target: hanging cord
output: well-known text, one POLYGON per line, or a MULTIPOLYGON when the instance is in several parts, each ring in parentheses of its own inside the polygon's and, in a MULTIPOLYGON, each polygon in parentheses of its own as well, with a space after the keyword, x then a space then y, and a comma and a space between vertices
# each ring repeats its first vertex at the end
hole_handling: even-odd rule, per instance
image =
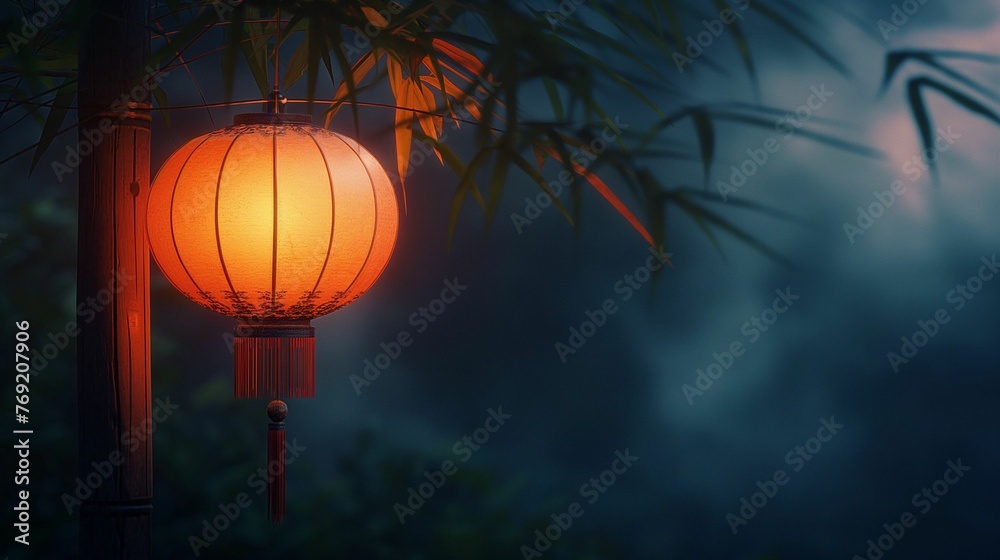
POLYGON ((279 80, 280 50, 281 37, 280 39, 281 14, 281 9, 279 4, 276 11, 275 28, 275 39, 274 72, 274 81, 273 86, 276 92, 279 88, 278 84, 279 80))
POLYGON ((276 114, 282 111, 280 105, 282 96, 279 90, 280 69, 281 21, 281 8, 279 3, 276 10, 275 27, 274 69, 273 91, 271 97, 274 103, 273 112, 276 114))

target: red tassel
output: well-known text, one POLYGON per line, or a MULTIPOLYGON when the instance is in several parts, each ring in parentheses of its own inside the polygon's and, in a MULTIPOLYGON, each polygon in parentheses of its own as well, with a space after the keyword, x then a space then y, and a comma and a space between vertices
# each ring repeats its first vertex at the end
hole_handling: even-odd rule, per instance
POLYGON ((314 396, 315 380, 315 349, 314 330, 307 321, 283 323, 271 321, 253 325, 240 319, 237 326, 234 339, 234 395, 238 398, 310 398, 314 396))
POLYGON ((287 405, 279 400, 274 400, 267 406, 267 412, 271 421, 268 429, 267 498, 270 521, 275 525, 280 525, 285 513, 285 427, 284 420, 287 415, 287 405))

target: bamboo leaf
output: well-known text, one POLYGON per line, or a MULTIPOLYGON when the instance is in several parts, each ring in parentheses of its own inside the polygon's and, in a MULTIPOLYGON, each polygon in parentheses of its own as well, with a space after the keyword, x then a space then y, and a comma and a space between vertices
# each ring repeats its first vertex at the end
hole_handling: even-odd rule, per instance
POLYGON ((544 77, 542 81, 550 101, 554 114, 556 120, 561 121, 565 120, 565 114, 564 109, 557 85, 553 79, 549 77, 544 77))
POLYGON ((437 109, 437 104, 432 92, 419 81, 407 80, 410 82, 409 89, 408 105, 419 110, 415 115, 420 126, 427 135, 437 139, 442 129, 442 118, 433 114, 437 109))
POLYGON ((319 63, 324 54, 328 53, 325 42, 325 35, 323 31, 323 23, 319 15, 309 18, 306 33, 306 37, 305 41, 308 46, 307 65, 307 110, 311 110, 312 105, 315 95, 318 79, 319 63))
POLYGON ((471 74, 475 76, 483 76, 491 80, 491 77, 487 77, 483 63, 473 55, 456 46, 441 39, 433 39, 432 44, 436 50, 467 70, 471 74))
POLYGON ((956 58, 958 53, 948 52, 936 55, 933 51, 923 51, 903 50, 890 52, 887 56, 885 73, 880 88, 880 94, 885 92, 894 76, 905 62, 911 59, 922 62, 928 66, 937 70, 961 84, 986 97, 996 100, 1000 98, 996 92, 961 73, 949 66, 942 63, 938 58, 956 58))
POLYGON ((29 173, 33 172, 35 168, 59 131, 68 113, 77 92, 76 74, 74 73, 64 79, 53 100, 53 106, 49 111, 40 135, 41 139, 35 148, 29 169, 29 173))
MULTIPOLYGON (((608 186, 600 177, 570 159, 570 164, 574 172, 593 186, 606 201, 611 204, 614 209, 619 212, 646 241, 651 246, 656 247, 653 237, 638 219, 608 186)), ((549 148, 548 150, 549 155, 562 162, 562 156, 556 151, 549 148)))
MULTIPOLYGON (((325 126, 329 127, 330 122, 344 102, 345 98, 350 101, 354 115, 356 129, 360 128, 359 119, 357 111, 356 98, 358 91, 358 86, 376 65, 380 55, 374 51, 367 51, 353 65, 350 72, 343 72, 344 77, 335 92, 331 106, 326 112, 325 126)), ((341 60, 342 53, 338 48, 337 59, 341 60)), ((342 60, 346 61, 346 57, 342 60)))
POLYGON ((550 198, 553 204, 563 215, 571 225, 575 225, 573 220, 558 197, 551 188, 540 172, 532 166, 530 162, 518 153, 515 152, 511 154, 511 161, 524 171, 550 198))
POLYGON ((245 8, 242 4, 233 11, 231 25, 226 29, 227 44, 222 56, 223 91, 225 99, 232 99, 233 86, 235 80, 237 55, 241 49, 241 42, 243 41, 245 8))
MULTIPOLYGON (((266 98, 269 93, 268 63, 267 58, 267 40, 261 37, 264 33, 264 25, 259 23, 247 23, 246 28, 250 35, 250 40, 241 41, 239 45, 255 83, 262 98, 266 98)), ((259 15, 259 9, 247 5, 247 15, 251 18, 259 15)))
POLYGON ((388 26, 389 22, 374 8, 367 6, 362 6, 361 9, 365 16, 372 25, 378 29, 382 29, 388 26))
POLYGON ((283 86, 286 90, 300 80, 306 72, 308 60, 308 47, 307 42, 303 41, 296 48, 293 52, 286 66, 285 73, 282 82, 283 86))
POLYGON ((502 191, 505 184, 507 174, 509 169, 512 151, 505 145, 501 144, 496 151, 493 175, 487 193, 485 212, 484 231, 484 236, 486 235, 496 215, 498 209, 502 191))
POLYGON ((715 146, 715 139, 714 128, 711 119, 705 110, 700 109, 691 113, 692 118, 699 141, 702 160, 704 181, 707 188, 710 179, 711 167, 713 162, 715 146))
POLYGON ((412 126, 413 114, 412 110, 404 108, 410 106, 410 98, 409 89, 412 82, 403 78, 401 65, 395 57, 387 55, 386 59, 389 78, 396 105, 395 114, 395 133, 397 169, 405 203, 406 196, 405 191, 405 179, 408 171, 413 129, 412 126))
MULTIPOLYGON (((884 156, 883 152, 865 145, 852 142, 830 135, 814 131, 804 127, 795 130, 793 134, 845 151, 868 157, 879 159, 884 156)), ((774 130, 774 121, 750 115, 735 114, 726 112, 712 112, 713 116, 717 119, 749 124, 770 130, 774 130)))
POLYGON ((445 89, 445 93, 456 101, 478 121, 482 119, 479 104, 474 97, 467 95, 466 91, 458 87, 454 82, 442 77, 435 78, 431 76, 421 76, 422 81, 432 87, 439 88, 443 85, 445 89))
MULTIPOLYGON (((464 174, 460 177, 459 184, 453 197, 449 218, 448 233, 448 246, 451 247, 453 237, 458 218, 464 199, 468 192, 474 190, 478 191, 475 181, 475 175, 480 167, 489 160, 487 159, 494 149, 493 147, 485 147, 473 156, 466 168, 464 174)), ((485 203, 483 206, 485 212, 485 203)))
POLYGON ((547 153, 536 143, 532 145, 532 149, 535 156, 537 165, 539 170, 542 169, 547 159, 547 153))
MULTIPOLYGON (((938 81, 924 77, 910 79, 907 88, 907 94, 912 114, 918 128, 924 149, 928 151, 934 150, 934 140, 933 124, 922 93, 923 88, 928 87, 939 91, 967 110, 986 118, 996 124, 1000 124, 1000 116, 977 101, 966 95, 938 81)), ((937 158, 925 158, 935 184, 939 186, 939 179, 936 162, 937 158)))
POLYGON ((790 21, 782 15, 761 2, 753 2, 751 6, 773 21, 815 53, 832 67, 844 76, 851 76, 850 70, 831 53, 826 49, 820 45, 796 24, 790 21))
POLYGON ((908 58, 915 55, 910 51, 891 51, 886 56, 885 71, 880 89, 880 93, 884 93, 892 79, 908 58))
MULTIPOLYGON (((673 192, 668 194, 668 198, 682 210, 695 220, 706 232, 710 224, 715 226, 725 231, 779 263, 790 268, 794 268, 791 262, 764 243, 754 235, 739 227, 730 221, 709 210, 705 207, 693 201, 686 194, 673 192)), ((715 240, 714 234, 709 234, 713 242, 721 252, 721 248, 715 240)))
MULTIPOLYGON (((752 58, 750 54, 747 40, 739 21, 734 20, 730 25, 730 30, 732 34, 734 42, 747 70, 749 75, 753 81, 756 89, 756 75, 752 58)), ((743 16, 739 11, 733 10, 731 6, 724 0, 713 0, 714 6, 720 13, 727 10, 733 13, 738 20, 744 20, 743 16)))
POLYGON ((975 100, 963 93, 941 82, 928 78, 916 78, 910 82, 909 89, 918 91, 924 87, 929 87, 937 90, 948 97, 953 101, 969 111, 985 118, 996 124, 1000 124, 1000 116, 995 112, 991 110, 981 103, 975 100))

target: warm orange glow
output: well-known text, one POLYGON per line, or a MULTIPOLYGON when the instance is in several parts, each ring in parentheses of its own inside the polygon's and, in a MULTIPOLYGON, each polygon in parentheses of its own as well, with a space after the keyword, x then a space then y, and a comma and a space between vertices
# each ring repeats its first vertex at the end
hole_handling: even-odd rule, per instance
POLYGON ((148 228, 151 250, 159 267, 174 286, 193 301, 227 316, 246 318, 306 319, 326 314, 353 301, 374 283, 388 262, 398 231, 398 206, 392 184, 377 160, 354 140, 302 122, 266 124, 266 119, 285 119, 285 115, 248 117, 251 122, 215 131, 188 142, 165 162, 152 184, 148 205, 148 228))

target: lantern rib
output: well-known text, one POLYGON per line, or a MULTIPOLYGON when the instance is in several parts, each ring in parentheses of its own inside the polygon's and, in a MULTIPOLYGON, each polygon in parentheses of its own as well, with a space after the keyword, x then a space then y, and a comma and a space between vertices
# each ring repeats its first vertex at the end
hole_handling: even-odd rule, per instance
POLYGON ((240 308, 239 304, 240 298, 232 281, 223 254, 219 224, 219 203, 221 188, 221 181, 226 162, 231 151, 237 141, 243 134, 237 133, 224 154, 220 165, 215 198, 215 207, 214 211, 215 215, 215 233, 219 258, 221 267, 232 294, 234 308, 240 308))
POLYGON ((174 185, 171 194, 169 212, 169 216, 171 240, 177 260, 197 291, 209 301, 214 300, 199 285, 191 273, 180 254, 176 238, 174 227, 174 206, 176 191, 181 177, 185 169, 193 156, 198 150, 210 137, 206 135, 199 143, 188 155, 178 171, 174 181, 174 185))
POLYGON ((371 256, 372 251, 375 242, 378 229, 378 196, 376 190, 376 184, 369 168, 361 154, 358 150, 348 142, 342 138, 339 140, 344 143, 355 155, 362 164, 369 179, 374 207, 374 223, 371 231, 371 239, 365 259, 351 283, 344 289, 343 294, 349 294, 351 290, 365 269, 371 256))
POLYGON ((272 125, 271 129, 272 141, 272 179, 273 201, 272 259, 272 277, 271 312, 274 313, 276 308, 277 255, 278 243, 278 182, 277 139, 277 125, 272 125))
POLYGON ((323 161, 327 171, 328 181, 330 186, 331 204, 331 228, 326 257, 316 282, 312 291, 315 294, 321 282, 327 268, 332 251, 336 219, 336 200, 330 167, 325 153, 313 134, 307 134, 317 148, 319 154, 323 161))
MULTIPOLYGON (((383 263, 381 268, 373 278, 370 285, 374 285, 381 276, 388 266, 388 258, 383 263)), ((399 234, 398 223, 397 221, 397 228, 394 236, 393 237, 392 245, 389 250, 390 255, 395 249, 399 234)), ((393 196, 392 201, 396 202, 396 200, 393 196)), ((371 181, 374 188, 374 180, 371 181)), ((371 245, 374 246, 374 238, 371 245)), ((377 224, 377 213, 376 215, 376 226, 377 224)), ((397 203, 397 213, 398 211, 398 201, 397 203)), ((377 202, 376 204, 376 212, 377 210, 377 202)), ((391 183, 389 188, 392 188, 391 183)), ((371 249, 370 247, 369 254, 371 249)))

